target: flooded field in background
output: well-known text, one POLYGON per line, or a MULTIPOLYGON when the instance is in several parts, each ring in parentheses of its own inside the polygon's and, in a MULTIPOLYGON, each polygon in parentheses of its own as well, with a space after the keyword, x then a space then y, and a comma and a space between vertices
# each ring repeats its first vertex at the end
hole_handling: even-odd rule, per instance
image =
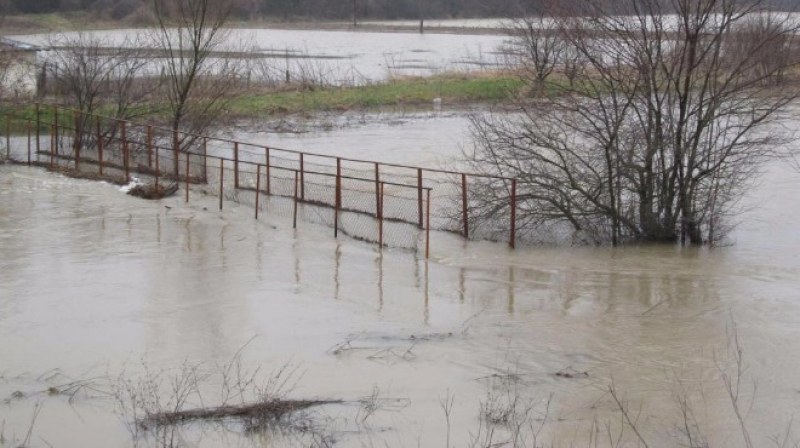
MULTIPOLYGON (((774 162, 746 198, 730 246, 708 249, 649 246, 617 248, 567 247, 527 247, 512 251, 502 244, 462 241, 454 235, 433 233, 431 260, 414 251, 380 248, 346 238, 333 239, 329 229, 301 222, 295 231, 283 216, 253 220, 252 209, 231 203, 218 213, 215 198, 148 202, 125 196, 116 186, 67 178, 32 168, 0 165, 0 427, 8 446, 16 446, 31 431, 29 446, 127 447, 134 444, 113 392, 116 383, 162 371, 173 374, 186 365, 213 367, 240 356, 244 367, 272 372, 290 364, 296 376, 289 397, 344 400, 341 404, 320 407, 307 416, 324 441, 339 446, 446 446, 467 446, 486 433, 480 411, 514 396, 531 407, 532 423, 543 426, 539 440, 559 446, 587 446, 595 429, 621 420, 609 386, 629 405, 651 446, 674 446, 681 437, 680 397, 689 397, 696 420, 712 446, 745 446, 720 375, 735 368, 731 339, 738 334, 745 366, 741 393, 754 446, 767 446, 771 436, 783 434, 800 407, 800 296, 800 234, 796 229, 800 213, 800 175, 783 162, 774 162), (87 385, 73 395, 58 392, 79 380, 87 385), (441 402, 454 400, 448 423, 441 402)), ((231 131, 236 137, 283 147, 400 163, 449 164, 470 143, 465 114, 423 114, 379 118, 355 117, 350 125, 290 134, 231 131)), ((246 431, 241 428, 189 425, 181 431, 179 446, 327 446, 306 434, 246 431)), ((636 446, 636 436, 626 428, 623 446, 636 446)), ((506 441, 504 429, 498 427, 495 442, 506 441)))
MULTIPOLYGON (((248 57, 241 62, 250 68, 250 75, 255 82, 261 78, 282 79, 287 69, 293 78, 308 76, 326 84, 353 85, 382 81, 398 76, 428 76, 451 71, 470 72, 496 68, 504 62, 503 47, 508 37, 501 35, 472 35, 369 32, 265 29, 233 29, 226 32, 224 42, 219 51, 247 52, 248 57)), ((102 46, 118 46, 135 45, 145 48, 151 47, 149 31, 140 29, 129 29, 78 33, 26 35, 9 37, 28 44, 45 46, 74 41, 81 35, 102 42, 102 46)), ((157 74, 162 66, 155 57, 148 71, 157 74)), ((45 52, 39 57, 47 61, 49 55, 45 52)))

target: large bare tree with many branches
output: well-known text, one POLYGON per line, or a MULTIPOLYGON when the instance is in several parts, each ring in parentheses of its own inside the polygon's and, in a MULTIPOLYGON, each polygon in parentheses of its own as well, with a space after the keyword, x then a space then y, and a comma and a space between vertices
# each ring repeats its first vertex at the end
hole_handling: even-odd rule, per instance
MULTIPOLYGON (((154 9, 158 24, 154 36, 155 46, 164 53, 161 79, 164 87, 171 127, 177 137, 173 143, 182 151, 188 151, 194 141, 194 135, 205 133, 218 119, 240 78, 240 64, 230 56, 234 53, 225 48, 228 33, 225 26, 231 12, 232 4, 231 0, 153 0, 154 9)), ((174 160, 174 175, 178 175, 178 161, 174 160)))
POLYGON ((58 93, 61 97, 64 105, 80 113, 75 116, 75 127, 81 131, 76 133, 74 145, 79 146, 93 146, 96 142, 93 115, 107 116, 115 120, 103 120, 101 137, 107 139, 116 134, 119 120, 130 120, 148 113, 147 105, 152 99, 153 86, 145 70, 148 63, 147 53, 140 39, 128 38, 121 42, 113 42, 105 38, 90 34, 78 33, 53 35, 49 38, 48 45, 51 50, 42 67, 44 79, 49 79, 50 83, 40 82, 41 94, 58 93))
MULTIPOLYGON (((476 145, 469 161, 476 171, 519 178, 519 227, 531 234, 569 236, 596 243, 650 242, 713 243, 720 238, 738 199, 765 161, 777 154, 781 137, 773 125, 785 117, 786 108, 798 97, 798 88, 791 75, 797 66, 795 34, 798 28, 789 15, 770 13, 756 0, 626 0, 614 3, 588 0, 580 11, 553 19, 552 25, 568 54, 579 57, 584 67, 566 77, 569 61, 556 62, 555 74, 539 79, 541 96, 517 100, 515 113, 476 114, 472 120, 476 145)), ((509 182, 483 181, 471 187, 478 198, 471 205, 474 221, 488 223, 508 210, 509 182)))

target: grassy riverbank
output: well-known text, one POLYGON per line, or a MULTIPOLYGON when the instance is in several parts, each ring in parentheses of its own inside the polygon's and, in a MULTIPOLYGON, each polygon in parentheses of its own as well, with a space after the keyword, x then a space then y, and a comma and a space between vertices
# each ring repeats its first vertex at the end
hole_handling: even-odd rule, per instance
POLYGON ((514 97, 525 87, 519 78, 502 74, 496 74, 489 76, 468 76, 444 75, 425 78, 411 78, 364 86, 341 88, 268 92, 244 95, 232 99, 229 104, 229 112, 236 116, 245 116, 305 113, 317 111, 342 111, 392 106, 420 106, 429 105, 439 97, 444 105, 454 105, 474 103, 496 103, 506 101, 514 97))
MULTIPOLYGON (((228 117, 240 119, 284 116, 296 114, 311 114, 315 112, 362 110, 369 110, 375 108, 412 106, 429 107, 438 97, 446 107, 478 103, 501 103, 509 100, 526 88, 520 79, 511 75, 494 73, 479 75, 441 75, 424 78, 407 78, 363 86, 340 88, 320 88, 297 90, 255 90, 230 98, 226 110, 228 117)), ((0 134, 6 131, 6 112, 12 112, 17 117, 36 118, 35 106, 31 101, 18 106, 0 107, 0 134)), ((24 132, 27 126, 22 121, 13 120, 9 129, 14 133, 24 132)), ((135 121, 159 121, 161 114, 155 112, 155 116, 145 114, 135 121)), ((52 120, 49 108, 42 108, 41 118, 44 123, 52 120)), ((58 98, 43 99, 43 103, 59 103, 58 98)), ((154 104, 151 110, 164 110, 159 105, 154 104)))

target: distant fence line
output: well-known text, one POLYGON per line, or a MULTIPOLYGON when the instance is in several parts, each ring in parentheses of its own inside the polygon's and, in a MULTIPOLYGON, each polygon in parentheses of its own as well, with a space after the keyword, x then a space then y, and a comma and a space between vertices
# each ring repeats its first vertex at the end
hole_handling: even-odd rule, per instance
POLYGON ((335 238, 340 233, 384 246, 419 249, 422 244, 427 258, 430 253, 430 230, 460 233, 464 238, 501 240, 504 233, 511 248, 516 246, 517 179, 343 157, 279 148, 269 145, 191 134, 162 127, 91 114, 60 106, 36 103, 34 116, 24 116, 18 111, 5 113, 4 157, 12 162, 45 167, 71 176, 128 183, 135 177, 150 181, 157 187, 167 184, 180 187, 187 203, 192 191, 218 196, 220 211, 226 199, 253 206, 256 220, 265 213, 290 216, 296 228, 299 219, 333 227, 335 238), (486 178, 508 184, 507 216, 498 216, 496 222, 470 223, 470 178, 486 178))

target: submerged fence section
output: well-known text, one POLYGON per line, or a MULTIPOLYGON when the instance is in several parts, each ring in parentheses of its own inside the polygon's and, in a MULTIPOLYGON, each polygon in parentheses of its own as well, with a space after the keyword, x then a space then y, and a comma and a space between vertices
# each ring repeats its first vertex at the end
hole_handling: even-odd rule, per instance
POLYGON ((249 205, 254 208, 254 218, 272 215, 291 218, 294 227, 303 222, 313 222, 333 229, 334 236, 343 235, 389 247, 399 247, 430 252, 430 230, 458 233, 467 239, 507 240, 513 249, 516 241, 516 180, 452 171, 377 162, 278 148, 268 145, 195 135, 156 126, 89 114, 58 106, 37 104, 34 111, 5 113, 1 156, 12 162, 40 166, 69 175, 124 184, 136 179, 149 185, 154 192, 177 190, 188 203, 197 194, 218 196, 218 208, 223 209, 227 200, 249 205), (496 216, 471 222, 471 181, 504 183, 509 196, 498 201, 496 216))

